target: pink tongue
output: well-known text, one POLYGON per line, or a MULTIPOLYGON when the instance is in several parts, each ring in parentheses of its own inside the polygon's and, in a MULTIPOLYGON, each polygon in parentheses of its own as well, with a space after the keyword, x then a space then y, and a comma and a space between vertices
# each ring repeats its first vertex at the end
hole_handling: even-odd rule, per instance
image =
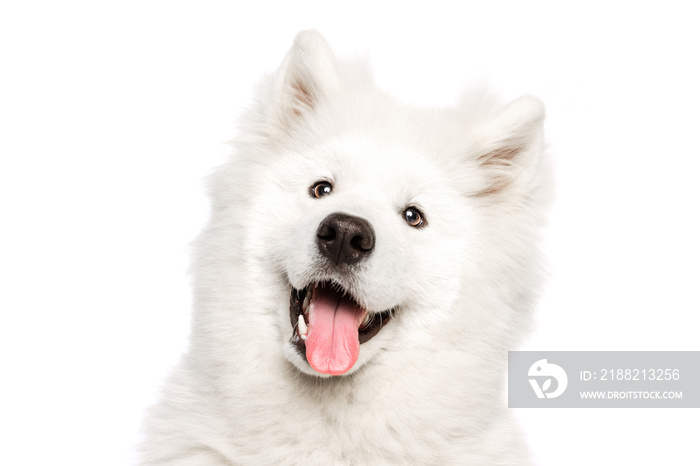
POLYGON ((358 328, 366 312, 353 301, 343 297, 341 293, 335 291, 329 287, 318 287, 313 290, 313 297, 309 309, 309 316, 308 335, 305 342, 307 359, 310 365, 318 372, 332 375, 340 375, 350 370, 357 360, 359 353, 359 347, 358 328))

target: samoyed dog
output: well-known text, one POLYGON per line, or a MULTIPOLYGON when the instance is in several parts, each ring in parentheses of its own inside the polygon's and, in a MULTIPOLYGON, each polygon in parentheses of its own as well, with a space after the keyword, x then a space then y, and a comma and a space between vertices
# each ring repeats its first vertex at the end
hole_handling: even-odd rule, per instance
POLYGON ((212 214, 208 225, 196 243, 193 268, 195 305, 189 350, 163 388, 162 398, 146 418, 141 462, 148 465, 416 464, 529 465, 527 447, 504 399, 507 355, 528 328, 541 283, 541 259, 537 247, 548 199, 549 169, 543 150, 543 106, 535 97, 522 97, 505 105, 483 91, 466 94, 455 108, 422 108, 403 104, 374 85, 368 65, 359 60, 339 60, 316 31, 300 32, 277 73, 262 83, 254 106, 243 117, 233 156, 211 179, 212 214))

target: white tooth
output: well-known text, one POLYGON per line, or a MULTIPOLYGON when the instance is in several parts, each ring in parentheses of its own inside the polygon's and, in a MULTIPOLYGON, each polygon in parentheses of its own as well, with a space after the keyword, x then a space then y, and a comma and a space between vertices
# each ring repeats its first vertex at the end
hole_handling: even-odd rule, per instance
POLYGON ((364 326, 368 325, 372 318, 371 314, 367 313, 363 319, 361 323, 361 327, 364 326))
POLYGON ((302 304, 302 310, 306 310, 308 308, 310 301, 311 297, 311 293, 310 291, 306 293, 304 300, 302 304))
POLYGON ((302 315, 299 315, 298 322, 298 332, 299 334, 302 339, 306 339, 306 336, 308 332, 308 328, 302 315))

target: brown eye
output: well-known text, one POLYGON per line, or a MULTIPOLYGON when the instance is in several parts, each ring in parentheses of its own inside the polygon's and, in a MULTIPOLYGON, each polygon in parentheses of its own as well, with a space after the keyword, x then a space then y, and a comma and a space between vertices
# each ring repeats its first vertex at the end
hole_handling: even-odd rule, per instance
POLYGON ((410 226, 418 228, 424 226, 425 222, 424 218, 422 214, 419 210, 414 207, 409 207, 403 212, 403 216, 405 220, 410 226))
POLYGON ((330 182, 326 181, 320 181, 311 186, 309 191, 312 197, 319 198, 327 195, 331 193, 333 188, 330 182))

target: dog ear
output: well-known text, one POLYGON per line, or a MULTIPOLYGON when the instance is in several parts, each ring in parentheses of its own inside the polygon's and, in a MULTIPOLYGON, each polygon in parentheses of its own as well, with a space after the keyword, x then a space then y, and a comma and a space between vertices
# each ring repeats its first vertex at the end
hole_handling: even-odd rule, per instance
POLYGON ((313 30, 299 32, 296 37, 293 46, 287 54, 274 79, 272 100, 273 114, 277 124, 282 126, 282 130, 288 130, 322 106, 329 92, 337 86, 338 76, 336 61, 334 54, 326 41, 321 34, 313 30))
POLYGON ((473 159, 485 174, 484 185, 473 195, 479 197, 494 195, 515 184, 526 185, 532 176, 532 171, 536 169, 542 147, 543 124, 545 115, 544 106, 536 97, 524 96, 513 101, 476 130, 476 142, 471 151, 473 159))

